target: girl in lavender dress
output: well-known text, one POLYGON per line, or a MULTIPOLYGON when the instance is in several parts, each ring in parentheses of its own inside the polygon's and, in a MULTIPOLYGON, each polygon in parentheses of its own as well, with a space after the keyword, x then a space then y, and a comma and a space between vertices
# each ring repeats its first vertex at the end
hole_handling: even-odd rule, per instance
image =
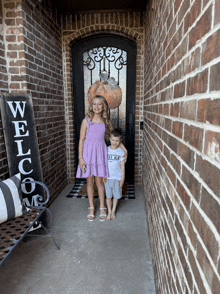
MULTIPOLYGON (((110 120, 108 114, 108 106, 107 102, 103 96, 96 95, 91 101, 88 113, 87 112, 86 117, 82 122, 80 131, 79 150, 79 164, 77 170, 76 178, 86 178, 87 182, 87 191, 89 202, 89 213, 87 217, 89 221, 93 221, 95 217, 95 210, 93 200, 94 189, 93 187, 95 178, 95 180, 98 191, 100 202, 100 221, 104 221, 106 218, 105 195, 104 188, 104 180, 109 177, 108 168, 107 147, 105 143, 105 138, 108 139, 110 132, 113 128, 110 120)), ((127 157, 127 150, 121 142, 120 146, 125 152, 124 156, 126 161, 127 157)))

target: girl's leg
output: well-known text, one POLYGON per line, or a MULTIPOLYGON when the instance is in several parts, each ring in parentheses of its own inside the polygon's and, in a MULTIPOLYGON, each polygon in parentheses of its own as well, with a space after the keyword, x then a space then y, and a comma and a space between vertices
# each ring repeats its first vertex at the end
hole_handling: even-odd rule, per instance
POLYGON ((112 199, 110 198, 106 198, 107 207, 108 211, 108 214, 106 220, 110 220, 111 219, 112 205, 112 199))
MULTIPOLYGON (((105 192, 103 180, 103 177, 101 177, 95 176, 96 186, 97 184, 99 198, 100 202, 100 214, 106 214, 105 201, 105 192)), ((99 219, 103 220, 107 217, 103 216, 99 219)))
POLYGON ((113 206, 111 215, 111 219, 115 219, 116 218, 115 214, 118 202, 118 199, 113 198, 113 206))
MULTIPOLYGON (((89 207, 94 207, 93 199, 94 191, 94 176, 91 176, 86 178, 87 180, 87 191, 89 202, 89 207)), ((90 215, 94 214, 94 209, 89 209, 89 214, 92 214, 90 215)), ((89 219, 94 219, 94 217, 89 217, 89 219)))

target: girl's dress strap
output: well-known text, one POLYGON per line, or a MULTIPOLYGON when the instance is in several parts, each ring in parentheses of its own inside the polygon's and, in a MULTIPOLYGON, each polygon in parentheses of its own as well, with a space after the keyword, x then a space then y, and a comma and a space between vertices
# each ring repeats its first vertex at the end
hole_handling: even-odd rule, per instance
POLYGON ((90 125, 89 122, 90 121, 88 117, 85 117, 85 118, 87 122, 87 127, 88 129, 90 125))

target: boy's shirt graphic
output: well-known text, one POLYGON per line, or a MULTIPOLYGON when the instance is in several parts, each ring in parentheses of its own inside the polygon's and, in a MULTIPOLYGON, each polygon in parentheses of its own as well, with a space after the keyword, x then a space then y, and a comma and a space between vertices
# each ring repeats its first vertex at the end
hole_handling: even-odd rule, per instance
POLYGON ((108 150, 108 165, 109 175, 108 179, 112 179, 121 180, 121 171, 120 162, 125 159, 123 158, 122 157, 124 153, 124 151, 123 149, 119 147, 115 150, 112 150, 109 145, 108 150))

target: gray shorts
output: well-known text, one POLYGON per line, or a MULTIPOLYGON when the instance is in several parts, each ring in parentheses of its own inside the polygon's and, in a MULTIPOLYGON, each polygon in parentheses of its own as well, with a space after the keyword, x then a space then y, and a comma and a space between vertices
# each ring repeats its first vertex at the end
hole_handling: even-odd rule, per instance
POLYGON ((114 179, 107 179, 106 183, 104 183, 105 187, 106 194, 106 198, 110 198, 114 197, 116 199, 120 199, 122 196, 122 188, 119 188, 120 184, 120 182, 118 180, 114 179))

